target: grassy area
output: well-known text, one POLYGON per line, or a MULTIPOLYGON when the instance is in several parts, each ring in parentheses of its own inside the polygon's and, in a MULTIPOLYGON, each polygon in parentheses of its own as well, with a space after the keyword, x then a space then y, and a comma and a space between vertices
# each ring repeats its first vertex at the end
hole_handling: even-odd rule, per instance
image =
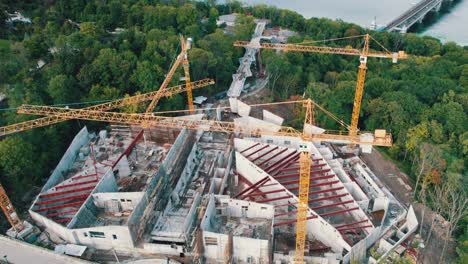
POLYGON ((9 40, 1 39, 0 40, 0 50, 3 51, 9 51, 10 47, 10 42, 9 40))

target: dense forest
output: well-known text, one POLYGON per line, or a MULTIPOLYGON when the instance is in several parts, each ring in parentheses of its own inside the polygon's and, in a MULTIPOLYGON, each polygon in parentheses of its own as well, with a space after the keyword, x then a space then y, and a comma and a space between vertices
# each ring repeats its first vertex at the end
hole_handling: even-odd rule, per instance
MULTIPOLYGON (((26 1, 1 0, 0 8, 0 94, 6 94, 6 99, 0 102, 0 126, 26 120, 31 117, 17 115, 13 109, 22 104, 61 105, 73 103, 78 107, 157 89, 162 82, 179 49, 179 34, 192 37, 195 43, 189 53, 192 80, 208 77, 216 79, 216 85, 195 91, 195 95, 213 95, 228 88, 243 50, 232 46, 233 40, 247 40, 254 28, 253 17, 271 19, 271 26, 279 26, 299 32, 298 36, 290 38, 289 42, 330 39, 364 34, 369 31, 353 24, 321 18, 306 19, 297 13, 267 6, 245 7, 239 3, 219 4, 215 1, 153 0, 126 0, 122 1, 72 0, 26 1), (233 12, 241 14, 232 33, 227 35, 216 24, 217 16, 233 12), (31 23, 6 23, 7 14, 18 10, 31 19, 31 23)), ((385 128, 393 133, 394 146, 383 152, 413 178, 417 190, 416 199, 428 205, 449 219, 452 212, 448 205, 458 198, 451 193, 464 193, 467 188, 468 120, 468 48, 450 42, 443 44, 437 39, 408 34, 369 32, 376 40, 391 51, 405 50, 411 57, 394 65, 390 60, 369 59, 360 123, 361 130, 385 128)), ((271 101, 280 101, 304 94, 310 97, 344 120, 349 120, 353 101, 358 61, 356 57, 334 55, 262 51, 262 60, 270 77, 271 101)), ((18 208, 26 205, 57 163, 75 134, 85 123, 81 121, 70 121, 60 124, 15 134, 0 139, 0 179, 18 208)), ((458 245, 459 263, 468 262, 468 217, 466 213, 450 230, 450 234, 458 238, 458 245)), ((161 101, 158 111, 186 108, 184 95, 177 95, 161 101)), ((361 38, 324 43, 328 45, 362 47, 361 38)), ((318 125, 331 129, 340 129, 330 118, 318 114, 318 125)), ((98 123, 86 122, 87 126, 98 127, 98 123)), ((371 49, 382 50, 373 41, 371 49)), ((177 84, 180 77, 176 75, 172 84, 177 84)), ((290 125, 297 125, 299 119, 291 121, 290 125)), ((134 107, 123 111, 137 111, 134 107)))

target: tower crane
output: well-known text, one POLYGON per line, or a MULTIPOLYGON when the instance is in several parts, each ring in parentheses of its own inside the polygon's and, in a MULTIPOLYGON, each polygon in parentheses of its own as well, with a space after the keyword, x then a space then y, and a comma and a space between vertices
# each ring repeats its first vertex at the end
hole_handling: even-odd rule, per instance
MULTIPOLYGON (((184 68, 186 85, 187 91, 188 102, 190 111, 193 112, 194 106, 193 108, 192 88, 190 82, 189 67, 187 55, 188 50, 191 48, 191 43, 192 39, 188 37, 187 41, 182 35, 180 35, 181 51, 172 66, 165 78, 158 91, 161 95, 165 90, 172 78, 174 74, 182 62, 184 68)), ((146 108, 146 113, 152 112, 161 97, 158 93, 146 108)))
MULTIPOLYGON (((146 110, 148 112, 152 112, 154 108, 157 104, 160 98, 172 96, 174 94, 183 92, 187 92, 189 108, 193 113, 193 107, 192 90, 204 87, 208 85, 214 84, 214 80, 210 79, 205 79, 195 82, 191 82, 189 73, 187 53, 191 46, 191 37, 186 40, 180 35, 181 51, 165 78, 158 91, 143 94, 92 106, 86 108, 84 109, 104 111, 110 110, 125 106, 139 103, 151 100, 151 101, 146 110), (185 85, 179 85, 167 88, 168 85, 181 62, 184 62, 185 81, 185 85)), ((44 117, 36 119, 17 123, 1 127, 0 128, 0 137, 11 134, 35 128, 58 123, 68 120, 56 118, 44 117)))
POLYGON ((392 53, 385 48, 377 41, 368 34, 348 37, 343 38, 331 39, 333 40, 357 38, 364 37, 364 44, 362 50, 348 47, 343 48, 339 47, 332 47, 301 44, 283 44, 261 43, 253 43, 245 41, 238 41, 234 42, 234 46, 262 49, 267 49, 289 51, 309 52, 314 53, 333 54, 360 56, 360 64, 358 68, 358 73, 351 122, 349 133, 350 136, 357 135, 358 131, 358 123, 362 99, 366 74, 367 68, 367 58, 370 57, 384 58, 391 59, 395 64, 400 59, 407 59, 408 55, 403 51, 392 53), (370 51, 369 46, 371 38, 386 51, 384 52, 378 52, 370 51))
MULTIPOLYGON (((147 101, 154 100, 158 101, 162 97, 169 97, 175 94, 184 92, 190 90, 201 88, 215 83, 213 79, 205 79, 184 84, 166 88, 164 92, 156 91, 133 96, 104 103, 84 108, 88 110, 103 111, 111 110, 130 105, 132 105, 147 101)), ((3 136, 31 129, 58 123, 68 120, 68 118, 52 117, 44 117, 36 119, 0 127, 0 137, 3 136)))
MULTIPOLYGON (((235 41, 234 46, 242 47, 272 49, 276 50, 308 52, 328 54, 355 55, 360 57, 360 64, 358 68, 358 72, 355 95, 351 120, 351 124, 348 129, 350 138, 358 135, 358 123, 363 93, 367 67, 367 57, 390 58, 395 63, 400 59, 406 59, 407 55, 403 50, 396 53, 391 53, 377 41, 367 34, 361 36, 345 37, 352 38, 364 37, 364 44, 362 50, 351 48, 341 48, 321 46, 314 46, 302 44, 286 44, 258 43, 242 41, 235 41), (369 43, 371 38, 379 45, 387 51, 385 52, 374 52, 369 50, 369 43)), ((300 148, 301 152, 300 161, 299 202, 297 213, 296 236, 296 250, 294 260, 295 264, 303 263, 306 235, 307 213, 310 171, 310 152, 306 144, 300 148)), ((305 124, 313 122, 313 111, 309 112, 310 106, 307 106, 305 124)), ((303 134, 303 140, 307 134, 303 134)))
POLYGON ((5 215, 8 221, 12 227, 15 232, 17 232, 23 229, 23 224, 15 210, 6 193, 6 192, 1 183, 0 184, 0 207, 5 215))
MULTIPOLYGON (((173 117, 159 116, 152 113, 135 114, 129 113, 107 112, 83 109, 71 109, 46 106, 23 105, 18 108, 18 113, 24 114, 41 115, 45 115, 54 118, 78 119, 116 123, 126 123, 132 125, 136 125, 147 124, 153 126, 161 126, 175 128, 202 129, 209 131, 230 133, 237 132, 243 133, 248 132, 254 135, 272 135, 298 137, 302 137, 303 133, 291 127, 279 126, 277 130, 273 131, 271 126, 265 125, 255 124, 252 129, 246 129, 232 122, 208 120, 199 120, 191 118, 181 117, 173 117)), ((347 135, 343 132, 329 131, 319 134, 312 133, 310 130, 304 132, 307 136, 306 141, 322 141, 343 142, 351 144, 360 144, 376 146, 392 146, 391 134, 381 133, 361 132, 355 136, 347 135), (362 139, 362 134, 373 134, 372 140, 366 139, 362 139)), ((318 106, 312 99, 295 101, 296 102, 306 102, 310 100, 310 107, 314 106, 318 106)), ((274 105, 280 103, 267 103, 262 105, 274 105)), ((309 108, 308 104, 303 107, 309 108)), ((286 104, 292 102, 282 102, 286 104)))
MULTIPOLYGON (((51 117, 64 118, 69 118, 130 124, 137 125, 146 124, 154 126, 159 126, 175 128, 202 129, 200 130, 229 133, 249 133, 253 136, 269 135, 280 136, 287 136, 301 138, 302 142, 299 147, 300 153, 300 168, 299 191, 298 196, 299 200, 297 212, 296 235, 296 253, 294 259, 295 263, 303 263, 304 249, 306 238, 306 233, 309 189, 310 180, 311 150, 311 142, 320 141, 334 141, 336 140, 345 141, 351 144, 365 144, 375 146, 384 146, 388 147, 392 145, 391 135, 386 134, 382 137, 376 132, 372 141, 362 141, 359 135, 348 135, 327 131, 321 134, 315 134, 306 128, 314 125, 314 116, 313 107, 317 106, 322 109, 320 106, 310 99, 304 100, 296 102, 302 102, 305 109, 305 117, 303 131, 300 132, 290 127, 278 126, 278 130, 271 130, 271 126, 255 124, 247 129, 237 125, 233 122, 228 122, 208 120, 201 120, 179 117, 171 117, 157 116, 153 114, 135 114, 95 111, 80 109, 70 109, 42 106, 23 105, 18 109, 18 113, 40 115, 47 115, 51 117)), ((277 103, 261 104, 264 105, 272 105, 277 103)))

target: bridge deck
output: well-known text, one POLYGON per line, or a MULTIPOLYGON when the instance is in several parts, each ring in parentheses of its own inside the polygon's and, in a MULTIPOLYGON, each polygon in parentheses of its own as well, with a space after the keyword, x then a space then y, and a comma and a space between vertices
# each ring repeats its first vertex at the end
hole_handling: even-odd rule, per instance
POLYGON ((386 25, 382 30, 383 31, 390 31, 399 26, 403 24, 407 21, 414 17, 422 12, 425 14, 443 1, 441 0, 422 0, 417 4, 409 9, 401 15, 386 25))

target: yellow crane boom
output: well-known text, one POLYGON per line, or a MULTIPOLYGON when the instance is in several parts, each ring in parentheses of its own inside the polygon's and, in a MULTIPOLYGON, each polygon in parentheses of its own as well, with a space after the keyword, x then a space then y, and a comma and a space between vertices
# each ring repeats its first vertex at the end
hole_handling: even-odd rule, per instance
MULTIPOLYGON (((156 97, 158 99, 162 97, 168 97, 174 94, 184 92, 188 90, 187 84, 182 84, 165 89, 165 92, 156 91, 129 97, 91 106, 83 109, 98 111, 105 111, 119 108, 125 106, 136 104, 147 101, 152 100, 156 97)), ((44 117, 36 119, 0 127, 0 136, 4 136, 10 134, 48 125, 59 123, 70 119, 64 117, 60 118, 54 117, 44 117)), ((190 89, 198 89, 215 83, 214 79, 204 79, 190 83, 190 89)))
MULTIPOLYGON (((353 144, 363 144, 377 146, 392 146, 391 134, 387 134, 380 136, 374 133, 373 141, 362 140, 361 135, 365 133, 373 134, 370 132, 362 132, 354 136, 347 135, 343 132, 327 131, 321 134, 304 134, 290 127, 278 126, 278 130, 273 131, 271 126, 255 124, 247 129, 233 122, 218 121, 210 120, 200 120, 183 117, 175 117, 157 116, 150 113, 140 114, 136 114, 109 112, 83 109, 70 109, 45 106, 24 105, 18 108, 18 113, 24 114, 41 115, 45 115, 51 118, 57 118, 78 119, 118 123, 125 123, 135 125, 147 124, 154 126, 161 126, 175 128, 201 129, 210 131, 231 133, 235 132, 246 133, 250 133, 254 135, 276 135, 297 137, 301 137, 308 141, 336 141, 353 144)), ((310 98, 311 104, 315 104, 310 98)))
MULTIPOLYGON (((361 105, 367 68, 367 57, 390 58, 395 63, 400 59, 407 59, 407 54, 402 51, 396 53, 386 52, 374 52, 369 50, 369 44, 371 36, 368 34, 364 34, 364 45, 362 50, 352 48, 348 48, 320 46, 315 46, 300 44, 283 44, 259 43, 240 41, 235 41, 234 46, 262 49, 270 49, 288 51, 310 52, 315 53, 330 54, 351 55, 360 57, 354 102, 348 137, 353 138, 358 137, 358 124, 361 105)), ((300 163, 299 203, 297 213, 296 236, 296 249, 294 261, 297 264, 303 263, 306 234, 307 214, 310 171, 310 152, 305 148, 301 150, 300 163)), ((307 104, 306 119, 304 124, 311 122, 313 118, 312 104, 307 104)), ((374 140, 387 141, 391 146, 391 138, 379 137, 374 136, 374 140)), ((343 135, 333 135, 332 138, 343 137, 343 135)), ((307 139, 307 135, 303 133, 303 139, 307 139)), ((348 38, 361 37, 363 36, 355 36, 353 37, 345 37, 348 38)), ((355 144, 350 140, 351 145, 355 144)))
POLYGON ((358 71, 358 77, 357 79, 355 96, 353 105, 353 109, 349 134, 352 135, 356 135, 358 131, 358 123, 361 104, 363 92, 367 67, 366 65, 368 57, 384 58, 391 59, 395 64, 400 59, 407 59, 408 55, 403 51, 392 53, 387 51, 385 52, 377 52, 368 50, 371 36, 368 34, 361 36, 354 36, 357 37, 364 37, 364 45, 362 50, 351 48, 332 47, 322 46, 315 46, 300 44, 290 44, 254 43, 243 41, 237 41, 232 45, 239 47, 244 47, 262 49, 267 49, 288 51, 309 52, 313 53, 334 54, 347 55, 360 56, 360 65, 358 71))

